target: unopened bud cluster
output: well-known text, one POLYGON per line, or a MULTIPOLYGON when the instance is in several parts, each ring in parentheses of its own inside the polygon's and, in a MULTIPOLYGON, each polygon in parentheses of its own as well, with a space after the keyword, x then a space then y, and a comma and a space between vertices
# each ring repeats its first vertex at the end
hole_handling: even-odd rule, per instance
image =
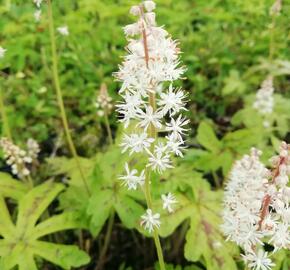
POLYGON ((276 16, 280 15, 280 13, 282 9, 282 0, 276 0, 270 9, 270 16, 276 16))
POLYGON ((236 162, 230 174, 228 183, 225 192, 223 218, 224 222, 222 229, 228 240, 234 241, 244 249, 245 254, 243 257, 248 267, 252 269, 271 269, 274 264, 263 249, 264 242, 274 246, 274 252, 283 249, 290 249, 290 187, 288 187, 290 171, 290 146, 283 142, 280 147, 280 154, 271 158, 272 169, 270 171, 260 160, 261 152, 255 149, 252 150, 251 155, 245 155, 241 160, 236 162))
POLYGON ((101 86, 99 94, 95 103, 95 107, 97 108, 97 115, 101 117, 105 115, 109 115, 112 111, 113 107, 112 100, 113 99, 109 96, 108 91, 106 84, 103 83, 101 86))
POLYGON ((21 180, 29 175, 30 175, 30 170, 28 169, 28 165, 30 164, 36 159, 39 152, 39 147, 37 143, 33 139, 29 139, 27 142, 27 151, 24 150, 20 148, 16 145, 11 142, 8 138, 1 138, 0 141, 0 145, 3 150, 7 165, 11 166, 12 172, 13 174, 18 176, 21 180))
MULTIPOLYGON (((116 74, 116 78, 123 83, 119 91, 124 101, 116 107, 126 128, 130 127, 130 133, 125 134, 122 144, 123 152, 127 151, 131 154, 138 153, 143 153, 147 161, 146 168, 161 174, 167 169, 172 167, 171 159, 172 155, 183 156, 184 143, 183 136, 187 130, 185 127, 190 121, 182 117, 181 112, 186 110, 185 105, 186 94, 179 88, 174 88, 173 81, 180 79, 185 70, 180 64, 178 43, 174 41, 163 27, 157 27, 154 10, 156 6, 153 1, 143 1, 140 5, 131 7, 130 13, 138 18, 137 22, 123 28, 128 41, 127 49, 128 55, 124 57, 124 61, 116 74), (159 137, 158 133, 164 133, 163 139, 159 137)), ((144 170, 139 173, 134 168, 131 172, 127 163, 126 166, 126 175, 120 178, 128 188, 136 188, 143 185, 145 176, 144 170)), ((142 224, 151 232, 153 227, 160 227, 159 213, 153 213, 151 208, 142 217, 142 224)), ((176 201, 172 194, 163 195, 164 208, 170 212, 174 211, 171 207, 176 201)))
POLYGON ((40 147, 38 143, 34 139, 30 138, 27 141, 26 146, 27 144, 27 155, 33 159, 31 160, 36 160, 38 157, 38 155, 40 151, 40 147))

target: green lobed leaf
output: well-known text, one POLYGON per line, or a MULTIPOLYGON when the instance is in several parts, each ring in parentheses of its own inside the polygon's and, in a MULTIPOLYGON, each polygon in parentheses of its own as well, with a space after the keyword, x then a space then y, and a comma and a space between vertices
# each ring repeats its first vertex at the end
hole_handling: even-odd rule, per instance
POLYGON ((0 194, 5 197, 14 198, 12 199, 18 200, 22 198, 28 191, 28 187, 23 183, 14 179, 13 178, 12 176, 6 173, 4 173, 0 172, 0 194))
POLYGON ((8 237, 12 237, 14 233, 15 227, 13 223, 12 222, 7 206, 3 197, 0 195, 0 234, 2 236, 8 237))
POLYGON ((89 201, 87 212, 88 215, 91 216, 90 229, 91 233, 95 236, 97 236, 110 214, 113 204, 113 194, 112 190, 108 189, 106 190, 99 189, 99 190, 94 192, 89 201))
POLYGON ((128 196, 121 196, 114 202, 114 207, 119 217, 124 225, 128 228, 135 228, 139 226, 140 220, 141 215, 145 212, 144 208, 138 203, 135 200, 128 196))
POLYGON ((204 122, 201 122, 198 128, 197 135, 197 139, 200 144, 207 149, 215 153, 219 152, 221 150, 222 144, 218 139, 216 136, 214 131, 210 124, 206 123, 208 122, 202 121, 204 122))
POLYGON ((36 241, 32 243, 32 251, 37 255, 56 265, 58 265, 65 269, 71 269, 71 267, 79 267, 86 264, 90 262, 90 257, 83 251, 76 246, 67 245, 63 245, 45 242, 40 241, 36 241))
POLYGON ((37 239, 46 235, 54 233, 65 230, 81 228, 85 228, 86 226, 81 218, 74 212, 64 212, 64 213, 57 215, 53 216, 34 227, 33 232, 29 235, 30 239, 37 239))
POLYGON ((26 236, 30 234, 37 221, 41 215, 49 205, 55 198, 64 188, 63 184, 58 184, 51 182, 53 181, 49 181, 45 183, 38 186, 34 188, 25 196, 20 200, 19 204, 19 208, 16 227, 18 231, 25 232, 26 236))
POLYGON ((38 270, 32 253, 27 251, 21 254, 20 255, 18 259, 19 270, 38 270))

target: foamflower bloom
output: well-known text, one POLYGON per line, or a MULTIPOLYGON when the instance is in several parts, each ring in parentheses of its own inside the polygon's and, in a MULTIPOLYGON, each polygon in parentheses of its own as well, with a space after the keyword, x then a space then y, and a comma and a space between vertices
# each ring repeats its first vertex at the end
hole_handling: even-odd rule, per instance
POLYGON ((69 31, 68 26, 60 26, 62 27, 58 27, 57 30, 60 35, 65 36, 69 36, 69 31))
POLYGON ((268 253, 260 249, 257 253, 248 253, 247 255, 243 256, 243 258, 245 262, 251 269, 258 270, 271 270, 274 265, 275 267, 275 265, 269 257, 268 259, 268 253))
MULTIPOLYGON (((120 121, 124 124, 125 134, 121 143, 122 153, 127 152, 131 155, 138 154, 138 158, 143 157, 145 176, 145 187, 150 190, 150 171, 160 174, 173 167, 172 157, 178 156, 182 157, 185 143, 184 139, 189 121, 181 115, 186 110, 186 94, 184 90, 174 87, 175 81, 181 79, 186 68, 180 64, 180 52, 179 45, 164 28, 157 25, 155 12, 156 6, 155 1, 143 1, 138 5, 133 6, 130 10, 130 14, 136 16, 137 20, 123 28, 128 44, 126 48, 128 53, 123 58, 123 63, 119 66, 119 70, 115 73, 115 77, 121 84, 119 91, 122 100, 116 107, 120 117, 120 121)), ((142 216, 142 224, 151 233, 154 227, 160 227, 159 213, 152 214, 153 209, 148 209, 146 215, 142 216)), ((166 197, 166 210, 171 211, 172 207, 171 197, 166 197)), ((126 186, 133 189, 137 186, 132 184, 126 186)))
POLYGON ((40 8, 43 1, 44 0, 33 0, 33 1, 37 8, 40 8))
POLYGON ((0 46, 0 58, 3 58, 4 57, 7 50, 8 49, 4 49, 4 48, 0 46))
POLYGON ((157 213, 154 214, 151 209, 147 209, 146 213, 145 214, 141 216, 141 225, 144 226, 145 230, 148 230, 150 234, 151 233, 153 232, 154 228, 159 228, 161 224, 160 219, 160 215, 161 214, 157 213))
POLYGON ((39 22, 41 20, 42 12, 40 9, 37 9, 34 13, 34 18, 36 22, 39 22))
POLYGON ((121 176, 118 178, 124 182, 122 183, 128 187, 128 190, 136 190, 138 187, 138 185, 143 186, 145 181, 145 171, 143 170, 139 176, 137 175, 138 171, 135 169, 134 169, 131 171, 130 171, 128 163, 125 164, 126 175, 122 176, 121 176))
POLYGON ((12 172, 13 174, 18 176, 21 179, 30 175, 30 171, 27 166, 28 164, 32 163, 32 159, 27 153, 25 150, 23 150, 16 145, 13 144, 9 139, 4 137, 0 139, 0 145, 2 148, 4 153, 4 157, 6 160, 7 165, 11 166, 12 172))
POLYGON ((269 170, 260 160, 261 152, 253 148, 250 155, 245 155, 241 160, 237 161, 229 175, 229 180, 225 191, 222 229, 227 239, 235 242, 244 249, 245 254, 243 257, 247 261, 247 265, 253 269, 260 269, 265 270, 270 269, 274 265, 271 260, 267 257, 268 253, 263 251, 262 249, 265 242, 274 246, 274 252, 283 249, 290 249, 290 189, 289 185, 290 163, 290 145, 282 141, 279 154, 270 159, 272 167, 269 170))
POLYGON ((273 81, 273 77, 269 76, 262 84, 260 89, 257 91, 256 95, 256 99, 254 103, 253 102, 253 106, 261 115, 265 116, 270 114, 273 112, 274 102, 273 94, 274 92, 273 81))
POLYGON ((173 213, 174 212, 173 207, 173 205, 177 203, 179 201, 177 201, 175 196, 171 193, 168 193, 166 196, 165 194, 161 195, 161 196, 163 203, 163 209, 167 210, 169 213, 173 213))

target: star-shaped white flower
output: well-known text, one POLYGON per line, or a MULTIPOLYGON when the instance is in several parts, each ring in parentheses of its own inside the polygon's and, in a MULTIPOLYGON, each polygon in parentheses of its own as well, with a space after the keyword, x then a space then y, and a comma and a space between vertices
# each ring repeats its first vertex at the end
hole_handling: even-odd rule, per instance
POLYGON ((148 138, 148 137, 147 133, 142 133, 140 134, 136 134, 124 135, 123 142, 121 143, 121 147, 123 147, 122 153, 127 152, 125 151, 130 150, 130 155, 134 153, 139 153, 145 151, 150 151, 148 150, 154 141, 154 139, 152 138, 148 138))
POLYGON ((174 118, 171 118, 171 122, 170 123, 166 123, 166 131, 171 132, 176 137, 174 138, 178 138, 182 140, 182 135, 184 135, 187 130, 183 127, 186 125, 190 122, 188 119, 182 118, 182 115, 178 115, 180 116, 175 120, 174 118))
POLYGON ((161 129, 162 127, 161 121, 162 117, 163 117, 161 112, 154 112, 153 108, 150 106, 145 106, 145 110, 147 111, 143 112, 142 110, 139 110, 138 117, 141 120, 138 125, 146 130, 148 129, 148 128, 151 124, 156 128, 161 129))
POLYGON ((7 50, 0 46, 0 58, 3 58, 4 57, 7 50))
POLYGON ((172 205, 176 204, 178 202, 175 197, 172 193, 168 193, 166 196, 165 194, 161 195, 161 196, 163 203, 163 209, 166 209, 169 213, 173 213, 174 211, 172 207, 172 205))
POLYGON ((124 98, 124 102, 121 103, 117 105, 116 104, 117 110, 122 116, 122 118, 120 121, 124 123, 125 128, 127 128, 129 126, 131 119, 135 119, 137 116, 138 108, 140 108, 144 103, 144 102, 139 94, 132 94, 128 91, 126 91, 124 95, 122 97, 124 98))
POLYGON ((60 34, 64 36, 68 36, 69 34, 68 26, 60 26, 62 27, 58 27, 57 30, 60 34))
POLYGON ((184 145, 184 141, 182 139, 178 138, 172 133, 168 136, 166 136, 167 141, 167 145, 166 145, 169 152, 171 152, 178 156, 183 157, 183 155, 182 150, 183 150, 186 148, 182 145, 184 145))
POLYGON ((137 175, 138 171, 135 169, 134 169, 131 171, 130 171, 128 163, 125 164, 126 175, 120 177, 118 178, 124 182, 122 183, 128 187, 128 190, 136 190, 138 187, 138 185, 143 186, 145 181, 145 171, 143 170, 139 176, 137 175))
POLYGON ((141 225, 144 226, 145 230, 148 230, 150 234, 154 229, 154 227, 156 228, 160 228, 161 223, 160 220, 160 214, 158 213, 154 214, 151 209, 147 209, 145 214, 141 216, 141 225))
POLYGON ((268 259, 268 253, 263 251, 264 250, 260 249, 257 254, 253 252, 243 255, 243 258, 249 267, 255 270, 271 270, 274 265, 275 265, 269 257, 268 259))
POLYGON ((170 116, 172 116, 176 114, 182 110, 186 110, 184 100, 186 96, 182 90, 180 90, 174 91, 172 84, 169 87, 169 88, 168 92, 160 94, 160 100, 158 101, 158 105, 162 107, 162 111, 163 115, 166 115, 169 111, 170 116))
POLYGON ((152 168, 152 169, 160 174, 164 172, 167 168, 173 168, 173 166, 171 164, 170 158, 168 154, 160 152, 155 152, 155 154, 150 154, 150 156, 148 160, 149 162, 147 166, 152 168))

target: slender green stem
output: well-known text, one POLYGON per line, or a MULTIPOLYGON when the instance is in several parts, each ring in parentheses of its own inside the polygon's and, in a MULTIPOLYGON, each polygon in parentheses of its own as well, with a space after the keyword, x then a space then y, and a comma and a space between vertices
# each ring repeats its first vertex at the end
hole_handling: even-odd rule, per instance
POLYGON ((105 115, 104 116, 105 120, 105 124, 109 140, 110 145, 112 146, 113 144, 113 140, 112 133, 110 125, 107 111, 105 111, 105 115))
POLYGON ((76 149, 71 136, 70 132, 67 118, 64 106, 64 104, 61 90, 59 77, 58 72, 58 62, 56 48, 56 44, 54 26, 52 7, 51 0, 47 0, 48 6, 49 29, 52 54, 52 59, 53 67, 52 65, 53 76, 55 87, 58 105, 60 110, 60 114, 62 121, 67 141, 70 150, 75 160, 77 167, 78 168, 87 193, 90 195, 90 191, 83 171, 77 154, 76 149))
MULTIPOLYGON (((165 270, 165 266, 162 249, 159 237, 158 232, 155 228, 154 230, 153 237, 154 237, 154 241, 157 252, 160 268, 160 270, 165 270)), ((147 204, 148 209, 152 209, 152 200, 150 190, 150 174, 148 171, 148 169, 146 169, 145 188, 145 196, 147 204)))
POLYGON ((273 60, 274 55, 275 51, 275 29, 276 21, 276 17, 274 14, 272 17, 272 21, 270 27, 270 37, 269 54, 269 59, 271 63, 273 60))
POLYGON ((11 132, 9 125, 8 118, 6 112, 5 106, 4 99, 2 91, 2 89, 0 89, 0 111, 3 124, 3 132, 4 136, 5 136, 11 141, 12 141, 12 137, 11 132))
MULTIPOLYGON (((111 238, 114 222, 115 216, 115 212, 113 209, 109 218, 104 244, 100 253, 100 256, 99 256, 97 265, 95 269, 95 270, 99 270, 102 269, 105 262, 105 258, 109 245, 111 238)), ((109 139, 110 144, 111 148, 113 145, 113 141, 112 134, 109 122, 108 115, 107 111, 105 111, 105 123, 109 139)))
POLYGON ((106 232, 104 244, 102 250, 101 250, 97 265, 95 269, 96 270, 100 270, 102 269, 105 262, 105 258, 109 245, 111 238, 114 222, 115 215, 115 211, 113 210, 112 210, 108 223, 107 231, 106 232))
POLYGON ((212 169, 212 173, 214 181, 216 188, 220 188, 221 186, 220 181, 219 183, 219 179, 217 173, 213 170, 212 169))
MULTIPOLYGON (((151 184, 150 185, 151 176, 151 172, 149 168, 146 168, 145 181, 145 196, 147 204, 148 209, 152 209, 152 200, 150 188, 151 184)), ((159 237, 158 232, 155 228, 154 230, 153 237, 154 237, 154 241, 157 252, 160 268, 160 270, 165 270, 165 266, 162 249, 159 237)), ((155 110, 156 108, 155 94, 150 92, 149 97, 149 102, 151 107, 155 110)), ((151 124, 150 127, 149 136, 152 138, 156 138, 157 135, 155 127, 151 124)), ((151 150, 155 149, 154 148, 154 144, 151 145, 151 150)))

